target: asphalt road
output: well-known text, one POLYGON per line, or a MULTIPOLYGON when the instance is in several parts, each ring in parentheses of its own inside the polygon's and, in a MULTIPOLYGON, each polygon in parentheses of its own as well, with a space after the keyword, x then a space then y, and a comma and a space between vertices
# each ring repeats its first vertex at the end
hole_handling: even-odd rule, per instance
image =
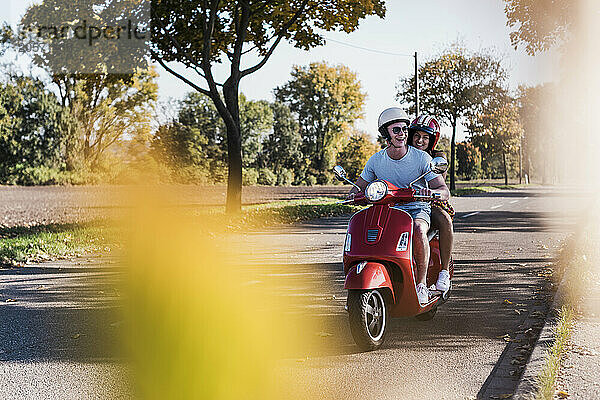
POLYGON ((74 261, 59 261, 12 269, 0 269, 0 366, 0 399, 115 399, 130 398, 133 391, 130 371, 122 357, 123 349, 119 347, 122 318, 119 313, 118 271, 114 259, 104 258, 93 258, 74 261))
POLYGON ((295 309, 289 311, 311 319, 311 331, 300 332, 299 336, 312 338, 310 346, 290 356, 280 364, 280 382, 285 398, 317 399, 413 399, 434 398, 443 399, 500 398, 514 390, 530 348, 534 343, 547 309, 545 269, 552 262, 561 241, 574 227, 578 210, 585 202, 585 196, 562 197, 549 189, 511 191, 453 199, 457 214, 455 224, 455 276, 452 297, 438 312, 433 321, 421 322, 411 318, 393 319, 383 349, 363 354, 354 345, 343 306, 345 302, 341 256, 347 218, 331 219, 270 232, 246 234, 245 239, 257 261, 269 259, 264 279, 270 275, 282 280, 281 295, 297 297, 295 309))
MULTIPOLYGON (((259 285, 275 278, 280 282, 277 295, 293 300, 287 312, 309 322, 296 333, 309 342, 300 350, 291 350, 279 364, 277 374, 283 398, 331 399, 419 399, 431 397, 442 399, 492 398, 511 391, 516 384, 522 363, 516 358, 532 341, 545 306, 543 271, 552 261, 561 241, 573 228, 577 212, 585 201, 585 197, 562 197, 550 189, 530 189, 453 199, 456 210, 455 275, 452 297, 429 323, 409 318, 393 320, 383 349, 368 353, 359 352, 351 337, 345 312, 341 252, 348 218, 335 218, 260 232, 246 233, 239 236, 258 274, 251 284, 259 285)), ((115 342, 121 321, 118 315, 119 294, 114 289, 119 277, 111 260, 84 260, 74 264, 65 262, 0 271, 0 398, 128 398, 134 395, 131 374, 115 342)))

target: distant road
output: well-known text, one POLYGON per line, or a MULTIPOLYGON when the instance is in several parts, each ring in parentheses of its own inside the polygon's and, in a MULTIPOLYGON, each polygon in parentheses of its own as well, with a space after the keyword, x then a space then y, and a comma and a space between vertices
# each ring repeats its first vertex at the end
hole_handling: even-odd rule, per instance
MULTIPOLYGON (((127 203, 120 194, 128 192, 127 186, 34 186, 30 187, 14 186, 0 186, 0 227, 84 221, 102 216, 116 208, 126 207, 127 203)), ((246 205, 283 200, 343 196, 351 189, 348 185, 332 185, 330 186, 293 186, 285 187, 251 186, 243 188, 242 203, 246 205)), ((206 186, 184 185, 162 185, 158 191, 173 190, 175 194, 176 204, 180 206, 196 207, 225 205, 227 187, 222 185, 206 186)), ((470 186, 478 185, 474 183, 470 186)))

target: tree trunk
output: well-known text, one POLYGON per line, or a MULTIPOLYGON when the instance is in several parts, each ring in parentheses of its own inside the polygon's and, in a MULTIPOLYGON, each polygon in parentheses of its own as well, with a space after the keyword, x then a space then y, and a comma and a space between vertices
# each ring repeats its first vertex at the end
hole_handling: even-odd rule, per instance
POLYGON ((523 155, 522 142, 522 138, 519 147, 519 184, 522 184, 523 166, 523 155))
POLYGON ((238 92, 238 83, 228 84, 223 85, 223 93, 227 109, 231 115, 233 123, 226 121, 227 137, 228 163, 228 180, 226 204, 226 212, 231 214, 241 212, 242 180, 242 166, 241 143, 238 92))
POLYGON ((502 154, 503 167, 504 179, 504 184, 507 185, 508 185, 507 165, 506 162, 506 152, 503 151, 502 154))
POLYGON ((456 125, 456 120, 452 120, 452 125, 453 131, 451 141, 451 147, 450 168, 450 189, 451 191, 455 190, 455 147, 456 125))

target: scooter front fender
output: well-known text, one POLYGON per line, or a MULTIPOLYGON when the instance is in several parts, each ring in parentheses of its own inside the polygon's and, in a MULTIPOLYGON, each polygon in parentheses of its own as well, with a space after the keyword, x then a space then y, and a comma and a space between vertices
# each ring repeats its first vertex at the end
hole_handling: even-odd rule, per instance
POLYGON ((392 282, 385 266, 378 262, 367 262, 365 266, 357 274, 357 265, 352 266, 348 272, 345 280, 344 289, 357 289, 362 290, 382 288, 389 288, 392 296, 393 301, 395 301, 395 296, 392 284, 392 282))

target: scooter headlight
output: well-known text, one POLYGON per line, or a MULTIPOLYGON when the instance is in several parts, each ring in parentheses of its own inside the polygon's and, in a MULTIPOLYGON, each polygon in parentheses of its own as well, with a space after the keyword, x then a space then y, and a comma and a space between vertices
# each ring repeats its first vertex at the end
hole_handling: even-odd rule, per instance
POLYGON ((388 192, 388 188, 386 183, 382 181, 377 181, 370 183, 367 187, 365 191, 365 195, 368 200, 372 202, 378 201, 384 198, 388 192))

